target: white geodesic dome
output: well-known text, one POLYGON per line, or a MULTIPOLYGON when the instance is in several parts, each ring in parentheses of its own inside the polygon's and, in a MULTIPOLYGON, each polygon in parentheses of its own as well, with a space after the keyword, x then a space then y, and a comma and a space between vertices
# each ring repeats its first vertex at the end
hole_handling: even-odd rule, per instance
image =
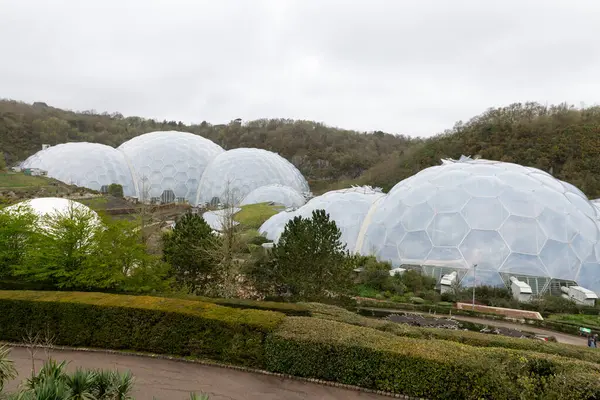
POLYGON ((222 153, 213 159, 204 172, 200 184, 196 204, 209 203, 226 203, 239 204, 243 198, 255 189, 265 185, 278 184, 288 186, 302 194, 309 192, 308 183, 297 168, 287 160, 275 153, 266 150, 253 148, 238 148, 222 153))
POLYGON ((260 203, 271 202, 291 208, 296 208, 305 204, 306 200, 304 196, 296 190, 288 186, 277 184, 262 186, 252 191, 244 197, 240 204, 241 205, 258 204, 260 203))
POLYGON ((230 208, 205 212, 202 216, 203 218, 213 231, 222 231, 224 226, 231 225, 235 226, 239 225, 239 222, 235 221, 228 222, 228 218, 231 218, 242 209, 238 207, 235 207, 230 209, 230 208))
POLYGON ((21 168, 37 168, 47 171, 48 176, 65 183, 100 191, 111 184, 118 184, 123 186, 124 196, 137 196, 137 193, 132 171, 123 154, 112 147, 96 143, 82 142, 72 142, 49 147, 32 155, 21 164, 21 168))
MULTIPOLYGON (((580 285, 600 291, 600 251, 596 209, 579 189, 540 170, 511 163, 464 158, 457 162, 447 159, 443 165, 427 168, 395 185, 384 199, 374 206, 358 240, 356 248, 364 254, 375 254, 379 259, 391 261, 394 265, 411 264, 446 267, 469 271, 476 264, 476 284, 503 285, 503 274, 509 274, 577 281, 580 285)), ((462 284, 473 284, 473 274, 467 272, 462 280, 462 284)))
POLYGON ((221 147, 208 139, 191 133, 175 131, 158 131, 144 134, 133 138, 119 146, 118 150, 124 154, 132 166, 134 173, 134 178, 140 191, 140 200, 147 201, 154 197, 166 202, 181 198, 193 204, 196 200, 199 182, 206 167, 216 156, 224 152, 221 147))
POLYGON ((380 190, 367 187, 354 187, 346 189, 331 191, 310 200, 305 205, 294 211, 284 211, 273 216, 260 227, 259 232, 270 240, 277 242, 283 232, 288 221, 298 216, 305 218, 310 218, 314 210, 324 209, 336 223, 342 234, 341 240, 349 251, 353 251, 363 222, 369 210, 373 204, 385 196, 380 190))
POLYGON ((90 213, 92 220, 92 224, 99 226, 101 221, 97 213, 81 203, 69 199, 50 197, 48 198, 37 198, 23 201, 5 208, 0 211, 3 212, 12 213, 31 212, 42 219, 39 220, 39 227, 43 229, 47 228, 44 223, 43 219, 46 217, 57 216, 57 215, 66 216, 73 212, 90 213))

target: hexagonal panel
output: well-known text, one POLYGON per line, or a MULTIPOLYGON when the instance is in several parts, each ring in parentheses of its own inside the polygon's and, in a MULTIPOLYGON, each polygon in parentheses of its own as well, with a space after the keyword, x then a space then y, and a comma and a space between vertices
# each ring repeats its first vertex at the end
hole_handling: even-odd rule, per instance
POLYGON ((427 234, 425 231, 419 231, 417 232, 408 232, 404 237, 398 247, 398 251, 401 259, 404 262, 420 262, 424 261, 432 248, 431 243, 427 234))
POLYGON ((460 283, 463 287, 472 287, 475 283, 475 286, 483 286, 502 287, 506 287, 499 273, 495 271, 487 270, 483 270, 477 267, 474 274, 472 268, 464 276, 460 283))
POLYGON ((573 207, 564 194, 562 194, 545 186, 542 186, 535 189, 532 193, 533 197, 532 201, 538 202, 539 204, 543 205, 548 208, 560 213, 568 213, 573 207))
POLYGON ((549 239, 540 253, 540 258, 552 278, 565 279, 575 279, 579 268, 581 264, 575 253, 568 244, 549 239))
POLYGON ((407 196, 403 198, 403 203, 408 206, 415 206, 425 202, 433 195, 435 194, 435 187, 428 182, 424 182, 424 183, 410 190, 407 196))
POLYGON ((406 231, 402 223, 398 222, 396 224, 391 226, 387 224, 387 228, 385 232, 385 244, 392 244, 396 245, 401 242, 405 235, 406 231))
POLYGON ((566 215, 548 208, 546 207, 538 217, 537 220, 543 230, 548 238, 556 241, 567 242, 572 238, 571 229, 568 227, 566 215))
POLYGON ((471 228, 476 229, 488 230, 497 229, 500 227, 509 214, 497 198, 472 198, 464 207, 461 212, 467 222, 471 228))
POLYGON ((496 197, 500 195, 503 190, 505 186, 498 178, 494 177, 475 176, 467 179, 461 185, 470 195, 480 197, 496 197))
POLYGON ((516 216, 510 216, 504 223, 500 229, 500 233, 512 251, 527 254, 537 255, 541 250, 547 238, 543 231, 535 219, 516 216))
POLYGON ((502 272, 540 277, 549 277, 550 275, 537 255, 511 253, 505 261, 499 271, 502 272))
POLYGON ((434 246, 458 246, 469 231, 469 227, 463 218, 460 213, 443 213, 435 215, 428 227, 427 232, 434 246))
POLYGON ((375 254, 377 259, 381 261, 398 262, 399 258, 398 250, 397 246, 389 245, 385 245, 387 246, 384 246, 375 254))
POLYGON ((599 294, 600 290, 600 263, 596 262, 586 262, 581 265, 581 267, 578 275, 576 281, 579 285, 594 291, 599 294))
POLYGON ((467 177, 471 176, 468 171, 460 170, 452 170, 450 171, 445 171, 439 174, 434 178, 430 180, 430 183, 439 188, 454 188, 460 185, 467 177))
POLYGON ((460 268, 467 268, 467 265, 462 255, 458 249, 454 247, 435 247, 435 245, 425 260, 425 265, 432 265, 445 267, 460 268))
POLYGON ((470 198, 470 197, 462 187, 451 188, 437 189, 435 194, 428 200, 428 203, 436 213, 451 212, 457 212, 461 210, 470 198))
POLYGON ((402 217, 402 223, 407 231, 425 230, 429 224, 433 217, 434 213, 428 203, 423 203, 416 206, 407 208, 402 217))
POLYGON ((498 232, 494 231, 476 230, 471 230, 461 244, 459 248, 465 259, 468 265, 477 264, 479 268, 490 270, 498 270, 510 252, 508 247, 498 232))
POLYGON ((544 206, 535 201, 532 201, 531 194, 508 187, 499 197, 501 202, 510 214, 525 217, 536 217, 544 210, 544 206))
POLYGON ((161 173, 162 171, 163 176, 168 177, 173 177, 175 176, 177 172, 175 167, 171 164, 166 164, 162 169, 161 173))
POLYGON ((564 188, 557 179, 548 174, 543 173, 541 172, 534 172, 530 174, 531 177, 538 180, 544 185, 558 192, 564 193, 565 189, 564 188))
POLYGON ((580 260, 583 261, 587 260, 593 253, 594 247, 594 242, 587 240, 584 236, 580 234, 576 234, 571 242, 571 247, 580 260))
POLYGON ((510 172, 505 172, 496 176, 508 186, 514 189, 519 190, 525 192, 529 192, 533 191, 537 187, 541 187, 543 183, 522 173, 510 172))
POLYGON ((592 242, 596 242, 598 238, 598 226, 596 220, 589 217, 580 212, 572 212, 567 217, 567 226, 570 237, 574 236, 575 232, 578 232, 588 240, 592 242))

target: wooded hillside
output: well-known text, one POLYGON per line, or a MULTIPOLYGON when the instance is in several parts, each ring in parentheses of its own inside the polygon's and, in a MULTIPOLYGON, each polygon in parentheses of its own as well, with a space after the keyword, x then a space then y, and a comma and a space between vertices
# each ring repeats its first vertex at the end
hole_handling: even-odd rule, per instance
POLYGON ((116 146, 131 138, 147 132, 162 130, 177 130, 195 133, 212 140, 226 149, 241 147, 256 147, 274 151, 291 161, 311 180, 332 179, 351 179, 359 177, 364 171, 394 152, 407 148, 413 141, 406 137, 377 132, 372 134, 343 130, 312 121, 297 121, 284 119, 260 120, 245 122, 234 121, 225 125, 212 125, 206 122, 189 126, 177 121, 158 121, 136 117, 125 117, 119 113, 97 113, 93 111, 73 112, 50 107, 44 103, 29 104, 8 100, 0 100, 0 147, 9 165, 24 159, 40 149, 43 143, 54 145, 70 141, 90 141, 116 146))

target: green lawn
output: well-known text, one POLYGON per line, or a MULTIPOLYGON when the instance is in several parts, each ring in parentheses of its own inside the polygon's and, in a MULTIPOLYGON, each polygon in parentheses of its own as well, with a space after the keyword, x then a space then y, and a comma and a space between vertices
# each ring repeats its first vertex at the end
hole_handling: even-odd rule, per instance
POLYGON ((571 314, 553 314, 548 317, 549 320, 582 326, 583 327, 600 327, 600 315, 571 314))
POLYGON ((258 229, 267 219, 285 209, 283 206, 272 206, 267 203, 261 203, 259 204, 255 204, 243 206, 241 211, 235 214, 234 219, 247 229, 258 229))
POLYGON ((31 187, 35 187, 48 186, 51 182, 48 178, 44 177, 36 176, 29 176, 22 173, 2 172, 0 175, 0 189, 25 188, 31 187))

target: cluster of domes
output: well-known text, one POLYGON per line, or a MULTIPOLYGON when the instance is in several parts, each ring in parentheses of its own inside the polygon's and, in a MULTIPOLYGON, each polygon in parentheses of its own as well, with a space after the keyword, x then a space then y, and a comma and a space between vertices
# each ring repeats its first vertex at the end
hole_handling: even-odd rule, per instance
POLYGON ((174 131, 162 131, 143 134, 124 143, 116 149, 111 147, 95 143, 79 142, 60 144, 37 152, 22 163, 20 168, 37 168, 47 171, 48 176, 66 183, 105 192, 110 184, 118 184, 123 186, 124 195, 137 198, 145 202, 161 202, 186 201, 191 204, 216 203, 238 204, 254 191, 264 186, 269 187, 254 194, 247 202, 254 198, 264 201, 280 202, 287 206, 298 206, 304 204, 304 197, 309 191, 308 183, 295 166, 277 154, 266 150, 250 148, 241 148, 227 151, 208 139, 190 133, 174 131))
POLYGON ((349 193, 333 191, 313 199, 293 213, 279 213, 266 222, 259 230, 270 239, 276 241, 288 220, 296 215, 308 216, 315 207, 325 209, 339 225, 348 250, 391 262, 394 266, 407 265, 430 266, 437 276, 451 270, 458 271, 463 284, 469 285, 473 283, 472 267, 476 266, 476 284, 501 285, 509 275, 540 277, 578 282, 586 287, 600 291, 600 235, 596 208, 579 189, 540 170, 509 163, 463 157, 459 160, 444 160, 442 165, 428 168, 400 182, 387 195, 365 194, 359 195, 360 189, 354 189, 349 193), (351 193, 359 197, 346 203, 339 203, 351 193))

